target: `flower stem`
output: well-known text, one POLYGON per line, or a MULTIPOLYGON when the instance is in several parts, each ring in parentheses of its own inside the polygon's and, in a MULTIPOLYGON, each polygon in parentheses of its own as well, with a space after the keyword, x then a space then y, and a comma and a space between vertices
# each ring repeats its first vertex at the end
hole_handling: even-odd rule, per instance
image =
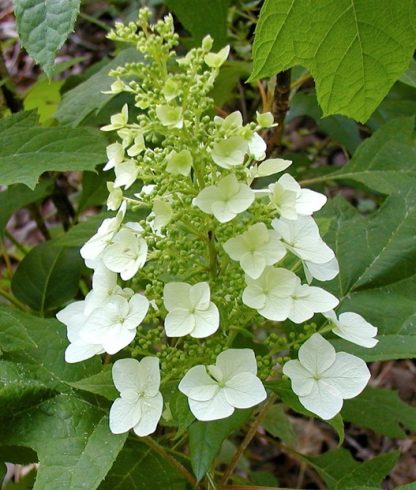
POLYGON ((144 437, 139 439, 146 444, 157 453, 166 461, 172 465, 183 477, 192 487, 196 489, 200 488, 196 479, 177 459, 173 457, 160 445, 151 437, 144 437))
POLYGON ((217 275, 218 270, 217 269, 218 264, 217 261, 217 252, 215 246, 215 236, 214 232, 210 230, 209 232, 208 230, 208 238, 209 236, 208 245, 209 257, 210 271, 212 276, 214 279, 217 275))
POLYGON ((256 434, 259 426, 263 421, 266 416, 269 409, 270 409, 277 397, 275 394, 272 394, 259 412, 256 418, 247 433, 241 444, 235 453, 230 463, 226 469, 223 475, 220 485, 221 489, 225 485, 232 475, 235 469, 240 458, 256 434))

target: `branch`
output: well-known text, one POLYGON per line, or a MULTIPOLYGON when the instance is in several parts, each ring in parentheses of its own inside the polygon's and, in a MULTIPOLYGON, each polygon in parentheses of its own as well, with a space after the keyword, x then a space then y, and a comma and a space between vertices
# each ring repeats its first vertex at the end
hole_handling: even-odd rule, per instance
POLYGON ((291 69, 278 73, 276 77, 276 83, 274 93, 273 113, 275 121, 278 124, 275 129, 268 143, 268 155, 270 155, 274 149, 280 145, 284 130, 284 123, 287 112, 289 108, 290 82, 291 78, 291 69))

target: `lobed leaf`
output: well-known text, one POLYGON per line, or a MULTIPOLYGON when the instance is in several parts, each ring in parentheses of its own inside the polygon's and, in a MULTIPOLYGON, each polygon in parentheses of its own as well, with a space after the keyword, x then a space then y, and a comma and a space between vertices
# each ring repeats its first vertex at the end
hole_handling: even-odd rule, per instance
POLYGON ((328 452, 316 457, 305 457, 324 480, 327 485, 328 490, 351 490, 357 487, 360 488, 373 487, 380 488, 381 481, 390 473, 400 455, 399 451, 382 454, 370 460, 360 463, 354 460, 350 452, 344 449, 340 448, 328 452))
POLYGON ((397 392, 390 390, 378 388, 368 387, 357 398, 350 400, 346 400, 343 407, 342 414, 344 419, 361 427, 366 427, 378 433, 394 438, 403 438, 407 436, 405 429, 412 432, 416 432, 416 408, 404 403, 399 397, 397 392), (383 407, 382 411, 379 407, 383 407))
POLYGON ((65 127, 57 127, 45 128, 37 126, 34 114, 24 112, 0 120, 0 183, 6 185, 22 183, 33 189, 38 181, 40 175, 47 171, 67 171, 94 170, 96 165, 105 161, 105 139, 98 130, 91 128, 74 129, 65 127))
POLYGON ((30 447, 36 451, 40 464, 33 490, 49 490, 54 487, 63 490, 95 490, 111 468, 127 437, 127 434, 115 435, 110 432, 108 418, 102 411, 85 401, 68 394, 61 394, 34 407, 28 412, 23 412, 12 417, 0 429, 0 439, 2 444, 30 447))
POLYGON ((49 78, 53 74, 54 60, 57 52, 61 47, 74 27, 75 21, 80 9, 80 0, 56 0, 52 1, 38 0, 14 0, 16 18, 18 31, 20 40, 23 46, 34 60, 41 65, 49 78))
POLYGON ((318 3, 311 0, 266 0, 261 12, 255 35, 253 50, 254 67, 250 80, 270 77, 281 71, 297 65, 305 66, 315 78, 319 103, 325 115, 339 113, 365 123, 395 82, 408 67, 415 47, 415 28, 416 8, 414 2, 403 0, 322 0, 318 3))

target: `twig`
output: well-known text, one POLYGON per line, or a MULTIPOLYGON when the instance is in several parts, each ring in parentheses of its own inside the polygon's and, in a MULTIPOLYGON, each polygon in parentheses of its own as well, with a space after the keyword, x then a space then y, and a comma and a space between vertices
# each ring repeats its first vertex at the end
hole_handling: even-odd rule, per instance
POLYGON ((22 244, 18 242, 14 236, 7 230, 5 230, 5 236, 16 248, 18 250, 25 256, 28 252, 22 244))
POLYGON ((50 240, 51 238, 49 231, 37 206, 36 204, 32 203, 27 206, 28 210, 29 210, 32 217, 35 221, 39 230, 42 234, 45 239, 46 240, 50 240))
POLYGON ((266 112, 269 110, 268 105, 268 99, 262 81, 258 80, 256 81, 257 85, 260 95, 262 102, 262 112, 266 112))
POLYGON ((161 446, 151 437, 144 437, 139 439, 146 444, 157 453, 164 459, 169 463, 176 468, 179 473, 192 485, 192 487, 197 489, 200 488, 196 479, 177 459, 173 457, 161 446))
POLYGON ((13 276, 13 270, 11 262, 10 257, 7 250, 4 239, 0 239, 0 244, 4 261, 9 279, 13 276))
POLYGON ((13 296, 7 292, 1 289, 0 290, 0 296, 4 297, 5 299, 18 308, 23 311, 26 311, 27 309, 24 305, 13 296))
POLYGON ((272 394, 267 401, 258 414, 256 418, 248 431, 245 436, 245 437, 235 453, 231 461, 225 471, 222 478, 220 485, 222 487, 225 485, 233 473, 241 456, 248 446, 256 434, 258 428, 264 419, 268 411, 271 407, 276 399, 277 398, 275 394, 272 394))
POLYGON ((61 223, 65 231, 68 231, 71 225, 71 222, 75 215, 74 209, 64 189, 67 187, 67 180, 64 174, 59 174, 55 176, 54 183, 54 191, 51 197, 56 209, 61 223))
POLYGON ((12 113, 16 113, 23 109, 23 105, 21 100, 16 96, 14 87, 11 81, 11 79, 4 60, 2 53, 0 49, 0 80, 4 80, 5 83, 1 85, 0 90, 2 93, 5 102, 12 113))
POLYGON ((291 77, 291 69, 280 72, 276 77, 276 83, 274 93, 274 98, 273 111, 275 122, 278 124, 275 129, 268 143, 268 154, 270 154, 274 149, 280 145, 284 129, 284 122, 286 114, 289 108, 290 83, 291 77))

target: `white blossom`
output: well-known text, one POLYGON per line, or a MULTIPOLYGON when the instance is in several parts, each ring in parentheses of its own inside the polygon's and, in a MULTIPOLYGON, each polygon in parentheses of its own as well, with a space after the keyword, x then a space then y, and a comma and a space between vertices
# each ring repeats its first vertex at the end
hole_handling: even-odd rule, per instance
POLYGON ((106 267, 111 271, 119 273, 123 280, 129 280, 136 274, 138 270, 144 266, 147 258, 148 247, 144 238, 140 236, 143 229, 138 223, 128 223, 118 231, 112 239, 112 242, 105 249, 102 254, 102 259, 106 267))
POLYGON ((101 260, 96 262, 94 272, 92 278, 92 290, 87 295, 85 299, 85 304, 84 313, 88 316, 95 309, 103 305, 114 295, 119 294, 123 294, 121 287, 117 285, 117 274, 108 269, 101 260))
POLYGON ((299 215, 304 216, 312 215, 314 211, 319 211, 328 199, 323 194, 307 189, 302 189, 293 177, 288 174, 283 174, 276 183, 268 185, 271 192, 270 200, 275 206, 282 217, 288 219, 296 220, 299 215))
POLYGON ((208 214, 213 214, 217 220, 223 223, 230 221, 238 214, 243 212, 249 208, 253 202, 255 195, 253 191, 245 184, 238 182, 234 174, 230 174, 219 181, 217 185, 211 185, 202 190, 193 201, 193 204, 197 206, 204 212, 208 214))
POLYGON ((97 308, 87 317, 87 328, 81 329, 80 335, 83 340, 91 343, 96 342, 102 345, 104 350, 110 354, 115 354, 128 345, 135 337, 137 328, 146 316, 149 306, 148 300, 142 294, 133 294, 129 300, 120 295, 115 295, 109 298, 107 302, 99 308, 97 308))
POLYGON ((336 353, 332 345, 320 335, 316 333, 309 338, 299 349, 299 360, 290 360, 283 366, 283 373, 291 379, 292 389, 298 396, 301 403, 305 408, 326 420, 333 418, 341 409, 343 404, 343 399, 349 399, 358 395, 365 387, 370 377, 370 373, 364 361, 357 357, 344 352, 336 353))
POLYGON ((121 112, 111 116, 111 120, 110 118, 111 124, 109 125, 104 126, 100 129, 103 131, 109 131, 118 130, 123 128, 127 125, 128 121, 128 106, 126 103, 123 107, 121 112))
POLYGON ((223 63, 225 62, 228 57, 230 49, 230 46, 227 45, 227 46, 220 50, 219 52, 215 53, 209 53, 205 55, 204 60, 207 65, 211 68, 216 68, 216 69, 220 68, 223 63))
MULTIPOLYGON (((273 175, 284 170, 289 167, 292 163, 290 160, 286 160, 278 158, 274 159, 269 159, 264 161, 259 165, 252 166, 250 169, 250 176, 253 178, 264 177, 268 176, 273 175)), ((269 193, 267 190, 267 196, 269 193)))
POLYGON ((178 107, 166 105, 157 105, 156 108, 156 113, 158 118, 162 124, 164 126, 172 129, 175 128, 181 129, 183 126, 183 111, 181 107, 178 107))
POLYGON ((170 78, 168 78, 165 83, 163 87, 162 92, 166 100, 169 102, 177 97, 180 93, 180 86, 178 82, 170 78))
POLYGON ((263 113, 256 112, 256 119, 259 126, 263 128, 269 128, 274 126, 278 124, 274 124, 274 117, 272 113, 271 112, 267 112, 263 113))
POLYGON ((173 211, 171 206, 168 202, 158 198, 153 199, 153 206, 152 211, 147 218, 152 229, 155 233, 160 235, 162 230, 171 220, 173 215, 173 211))
POLYGON ((127 189, 133 185, 137 178, 139 170, 137 163, 133 159, 126 160, 115 166, 114 170, 116 178, 115 177, 114 186, 117 187, 123 187, 127 189))
POLYGON ((159 390, 160 382, 159 360, 155 357, 145 357, 140 362, 135 359, 122 359, 115 362, 112 369, 112 375, 115 386, 120 393, 120 397, 115 400, 110 409, 109 422, 111 432, 115 434, 123 433, 133 429, 136 434, 142 437, 151 434, 155 431, 163 410, 163 399, 159 390))
POLYGON ((379 341, 374 337, 377 335, 378 329, 365 320, 361 315, 353 312, 344 312, 340 314, 338 319, 334 311, 329 311, 324 313, 323 313, 326 318, 332 322, 335 326, 332 330, 333 333, 348 341, 367 348, 373 348, 379 341))
POLYGON ((267 145, 266 144, 262 137, 256 133, 255 132, 251 138, 250 138, 248 142, 248 146, 249 154, 256 160, 262 160, 265 158, 266 154, 267 145))
POLYGON ((332 279, 336 277, 339 273, 339 265, 335 256, 334 258, 322 264, 318 264, 308 261, 303 261, 303 264, 306 278, 309 284, 313 279, 314 278, 320 281, 327 281, 332 279))
POLYGON ((295 220, 281 218, 272 220, 272 226, 287 249, 302 260, 306 262, 310 262, 314 264, 325 264, 334 259, 335 255, 331 248, 324 242, 320 236, 319 229, 312 217, 306 216, 300 216, 295 220))
POLYGON ((267 396, 266 392, 261 381, 257 376, 257 366, 254 352, 250 349, 228 349, 217 356, 216 364, 208 366, 198 365, 190 369, 179 384, 179 390, 187 396, 190 409, 198 420, 207 421, 220 419, 230 416, 234 412, 235 408, 240 409, 249 408, 262 402, 267 396))
POLYGON ((168 313, 165 319, 165 329, 167 337, 181 337, 189 334, 193 337, 198 338, 208 337, 217 331, 219 326, 219 311, 215 304, 210 301, 210 289, 208 283, 204 282, 198 283, 192 286, 186 283, 180 282, 172 282, 165 285, 163 298, 165 307, 168 313))
POLYGON ((293 272, 280 268, 267 267, 258 279, 253 279, 246 275, 246 280, 247 286, 244 291, 242 297, 243 303, 252 308, 256 309, 260 315, 270 320, 277 321, 282 321, 288 318, 295 323, 301 323, 311 318, 316 313, 324 312, 334 308, 338 303, 338 299, 331 294, 320 288, 304 284, 302 285, 300 280, 293 272), (327 305, 333 305, 329 309, 327 305))
POLYGON ((185 149, 179 152, 172 151, 167 158, 167 164, 166 171, 175 175, 179 175, 178 174, 186 176, 190 173, 193 163, 193 159, 191 154, 189 150, 185 149))
POLYGON ((211 150, 211 156, 214 162, 219 166, 225 169, 229 169, 236 166, 242 165, 249 147, 248 146, 248 142, 243 137, 235 135, 214 143, 211 150))
POLYGON ((135 137, 134 140, 134 144, 127 150, 127 154, 131 157, 134 157, 138 155, 142 152, 143 152, 145 148, 145 144, 144 137, 142 133, 138 133, 135 137))
POLYGON ((224 118, 223 118, 219 116, 214 116, 214 122, 218 125, 219 125, 225 130, 227 130, 238 129, 242 127, 243 121, 242 115, 240 111, 234 111, 228 115, 224 118))
POLYGON ((108 159, 106 164, 103 169, 105 171, 109 170, 119 164, 123 161, 125 156, 123 147, 120 143, 116 142, 107 146, 106 151, 108 159))
POLYGON ((120 206, 123 200, 123 193, 121 189, 114 186, 114 183, 110 182, 107 182, 106 185, 107 185, 107 189, 109 193, 107 200, 107 207, 109 210, 116 211, 120 206))
POLYGON ((239 261, 242 268, 251 278, 256 279, 260 276, 266 267, 274 264, 281 260, 286 253, 285 247, 281 244, 278 234, 273 230, 269 230, 264 223, 257 223, 248 228, 244 233, 228 240, 223 245, 224 249, 233 260, 239 261))
POLYGON ((108 218, 104 220, 97 231, 97 233, 86 242, 80 250, 80 254, 85 260, 94 261, 111 242, 112 239, 119 229, 124 218, 126 210, 126 202, 123 202, 114 218, 108 218))
POLYGON ((65 361, 69 363, 74 363, 86 360, 94 356, 95 355, 104 353, 105 351, 101 343, 95 340, 91 341, 86 341, 82 338, 80 333, 85 326, 87 321, 87 318, 85 314, 85 301, 79 301, 72 303, 57 313, 56 317, 61 322, 67 326, 67 336, 70 343, 65 352, 65 361))

